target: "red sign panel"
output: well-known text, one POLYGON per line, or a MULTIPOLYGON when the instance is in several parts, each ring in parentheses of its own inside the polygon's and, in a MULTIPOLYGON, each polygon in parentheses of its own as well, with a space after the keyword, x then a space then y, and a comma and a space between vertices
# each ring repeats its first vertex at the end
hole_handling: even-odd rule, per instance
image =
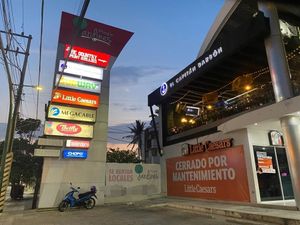
POLYGON ((133 34, 133 33, 128 31, 87 19, 84 20, 84 24, 86 24, 86 28, 81 31, 79 35, 74 38, 74 34, 76 34, 76 30, 74 25, 76 20, 77 16, 67 13, 63 12, 62 15, 60 30, 59 39, 59 43, 66 44, 70 43, 70 40, 74 40, 74 45, 79 46, 97 51, 104 52, 110 55, 117 57, 121 51, 133 34))
POLYGON ((65 45, 64 58, 66 58, 69 56, 69 59, 75 61, 81 62, 97 66, 106 68, 108 65, 110 57, 110 55, 100 52, 98 52, 83 48, 76 46, 72 46, 72 50, 70 54, 69 55, 70 50, 70 45, 66 44, 68 45, 65 45))
POLYGON ((90 141, 84 140, 67 140, 66 143, 66 147, 75 148, 83 148, 85 149, 90 147, 90 141))
POLYGON ((194 197, 204 199, 250 202, 250 198, 247 177, 243 148, 242 146, 238 146, 217 151, 200 153, 188 156, 167 159, 167 191, 169 196, 194 197))
POLYGON ((68 104, 73 105, 85 106, 90 107, 97 108, 99 105, 100 99, 98 95, 94 95, 90 94, 76 92, 63 90, 57 89, 58 90, 54 90, 52 96, 52 102, 68 104))

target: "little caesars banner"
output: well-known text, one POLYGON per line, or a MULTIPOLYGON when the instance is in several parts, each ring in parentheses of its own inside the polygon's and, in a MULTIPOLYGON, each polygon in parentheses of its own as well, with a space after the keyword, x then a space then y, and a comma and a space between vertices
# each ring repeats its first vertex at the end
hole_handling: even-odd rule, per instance
POLYGON ((250 200, 246 170, 244 156, 243 147, 241 146, 227 148, 226 144, 224 145, 214 145, 218 148, 205 148, 205 146, 214 146, 212 145, 204 145, 200 143, 200 145, 190 147, 190 155, 181 157, 167 159, 167 185, 168 195, 172 196, 193 197, 207 199, 250 202, 250 200), (198 148, 198 152, 194 150, 198 148), (200 152, 199 149, 203 149, 200 152))

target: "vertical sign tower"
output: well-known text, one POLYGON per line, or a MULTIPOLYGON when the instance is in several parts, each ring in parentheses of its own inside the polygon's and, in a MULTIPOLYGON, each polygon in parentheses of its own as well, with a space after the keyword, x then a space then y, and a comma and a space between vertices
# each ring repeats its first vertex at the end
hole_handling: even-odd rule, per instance
POLYGON ((35 155, 44 157, 44 162, 38 208, 56 207, 68 190, 70 181, 85 191, 93 184, 98 188, 98 204, 102 203, 104 198, 106 152, 108 123, 110 69, 123 48, 134 33, 87 19, 83 20, 86 27, 77 34, 75 25, 79 17, 63 12, 62 14, 55 69, 52 96, 48 106, 43 138, 39 139, 40 148, 35 150, 35 155))

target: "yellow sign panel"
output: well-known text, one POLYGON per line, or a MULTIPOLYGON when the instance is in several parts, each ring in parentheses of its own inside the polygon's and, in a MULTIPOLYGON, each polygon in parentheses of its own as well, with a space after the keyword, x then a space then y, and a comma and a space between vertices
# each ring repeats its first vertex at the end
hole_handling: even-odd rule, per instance
POLYGON ((78 137, 87 138, 93 138, 93 126, 91 125, 87 125, 74 123, 70 123, 49 121, 45 121, 45 125, 44 132, 45 135, 58 136, 78 137))
POLYGON ((49 107, 48 112, 48 118, 60 119, 67 120, 83 121, 88 122, 95 122, 96 118, 96 110, 86 109, 70 107, 63 106, 57 105, 52 105, 52 103, 49 107))

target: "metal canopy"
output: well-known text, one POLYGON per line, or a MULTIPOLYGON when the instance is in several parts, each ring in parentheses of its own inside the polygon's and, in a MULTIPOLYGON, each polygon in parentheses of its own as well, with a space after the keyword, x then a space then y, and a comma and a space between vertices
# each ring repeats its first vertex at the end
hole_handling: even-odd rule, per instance
MULTIPOLYGON (((166 82, 167 90, 163 96, 161 93, 161 88, 157 89, 148 96, 148 106, 159 105, 163 103, 182 102, 193 105, 197 104, 201 99, 203 95, 210 92, 219 90, 225 93, 221 96, 226 99, 232 97, 230 91, 226 91, 227 85, 230 90, 229 84, 237 77, 244 74, 257 73, 263 69, 268 68, 267 60, 264 45, 264 37, 269 34, 269 23, 267 18, 265 18, 261 12, 256 12, 251 17, 239 24, 239 26, 232 22, 231 26, 231 30, 225 29, 222 33, 210 48, 210 49, 175 76, 166 82)), ((262 79, 270 79, 268 75, 262 79)))

